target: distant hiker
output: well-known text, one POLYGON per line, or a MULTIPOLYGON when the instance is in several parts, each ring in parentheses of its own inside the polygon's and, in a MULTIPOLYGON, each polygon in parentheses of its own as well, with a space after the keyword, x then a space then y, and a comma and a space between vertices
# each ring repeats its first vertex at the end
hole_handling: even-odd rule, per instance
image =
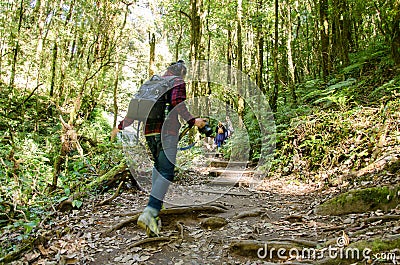
POLYGON ((217 148, 219 148, 223 145, 225 141, 228 136, 228 132, 222 123, 223 122, 219 122, 216 128, 216 132, 215 143, 217 146, 217 148))
MULTIPOLYGON (((162 207, 163 201, 170 185, 174 178, 174 170, 175 166, 180 125, 178 118, 178 114, 191 126, 195 125, 199 128, 205 127, 206 122, 203 118, 195 118, 191 115, 186 106, 183 102, 186 100, 186 85, 184 79, 187 70, 184 63, 181 59, 180 61, 170 64, 162 78, 168 79, 173 76, 177 76, 173 80, 173 87, 167 92, 168 106, 168 116, 161 119, 147 119, 145 125, 145 136, 147 144, 152 154, 154 164, 152 174, 152 187, 148 203, 142 213, 139 217, 137 222, 140 227, 145 230, 148 236, 159 236, 158 217, 160 211, 162 207)), ((128 114, 118 125, 118 129, 122 130, 133 123, 133 119, 129 117, 129 109, 128 114)))

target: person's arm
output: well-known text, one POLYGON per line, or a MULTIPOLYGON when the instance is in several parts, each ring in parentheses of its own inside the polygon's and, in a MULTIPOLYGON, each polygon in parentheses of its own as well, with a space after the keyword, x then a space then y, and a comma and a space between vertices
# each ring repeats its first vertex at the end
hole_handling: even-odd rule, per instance
POLYGON ((114 127, 111 132, 111 140, 113 140, 116 136, 119 131, 124 129, 126 127, 130 126, 134 121, 135 120, 126 117, 116 126, 118 127, 114 127))
POLYGON ((131 125, 134 121, 133 119, 126 117, 118 124, 118 129, 121 130, 122 130, 127 127, 131 125))
POLYGON ((189 125, 189 126, 193 126, 194 125, 200 128, 204 127, 205 123, 204 119, 198 118, 194 118, 193 116, 188 110, 185 103, 184 102, 186 99, 186 86, 185 82, 181 79, 177 79, 176 82, 177 83, 171 91, 171 105, 177 112, 189 125))

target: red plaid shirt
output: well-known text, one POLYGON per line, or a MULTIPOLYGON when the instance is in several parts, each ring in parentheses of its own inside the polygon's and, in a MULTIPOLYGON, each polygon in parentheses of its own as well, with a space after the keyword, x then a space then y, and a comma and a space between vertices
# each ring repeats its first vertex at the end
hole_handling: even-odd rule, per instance
MULTIPOLYGON (((178 135, 180 127, 180 123, 178 119, 178 114, 191 126, 193 126, 195 121, 194 117, 190 113, 184 103, 186 99, 186 85, 184 81, 181 77, 177 77, 179 78, 174 79, 174 84, 171 90, 170 115, 168 115, 168 119, 164 121, 147 121, 145 127, 145 135, 157 134, 162 132, 164 133, 174 135, 178 135)), ((122 129, 128 126, 133 123, 133 120, 125 117, 123 121, 119 124, 118 128, 122 129)), ((166 72, 163 77, 172 76, 171 72, 166 72)))

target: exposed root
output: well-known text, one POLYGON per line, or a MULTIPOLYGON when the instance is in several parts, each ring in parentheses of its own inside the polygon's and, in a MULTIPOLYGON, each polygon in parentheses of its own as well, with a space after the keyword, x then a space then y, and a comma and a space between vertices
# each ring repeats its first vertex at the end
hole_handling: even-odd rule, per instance
POLYGON ((138 218, 139 218, 140 213, 138 213, 133 216, 113 226, 107 230, 102 233, 104 235, 108 234, 112 232, 120 229, 132 223, 136 223, 138 218))
MULTIPOLYGON (((222 213, 227 211, 223 209, 215 206, 191 206, 189 207, 181 207, 164 209, 160 211, 159 215, 160 217, 165 216, 173 215, 180 216, 196 214, 205 212, 212 213, 222 213)), ((132 223, 136 223, 137 220, 140 214, 140 212, 134 212, 132 217, 129 218, 123 221, 103 232, 103 235, 106 234, 110 233, 116 230, 118 230, 132 223)))
POLYGON ((253 194, 251 193, 242 192, 228 191, 222 191, 207 189, 203 190, 199 190, 200 192, 216 194, 221 194, 233 196, 250 196, 253 194))
POLYGON ((400 215, 384 215, 382 216, 376 216, 365 219, 364 223, 370 223, 378 221, 385 221, 400 220, 400 215))
POLYGON ((261 208, 257 208, 249 211, 244 211, 235 216, 234 215, 234 219, 239 219, 249 217, 255 217, 259 216, 264 213, 264 210, 261 208))
POLYGON ((119 195, 121 188, 125 182, 123 180, 119 185, 115 193, 111 197, 104 200, 97 204, 96 206, 101 206, 107 204, 108 204, 112 201, 119 195))
POLYGON ((278 239, 267 240, 269 241, 246 240, 242 240, 232 241, 230 245, 230 252, 239 255, 249 257, 257 257, 259 258, 265 254, 265 259, 270 260, 277 259, 277 251, 267 251, 273 249, 277 250, 282 248, 283 249, 296 249, 300 251, 305 247, 316 247, 317 243, 309 241, 292 239, 286 238, 276 238, 278 239))

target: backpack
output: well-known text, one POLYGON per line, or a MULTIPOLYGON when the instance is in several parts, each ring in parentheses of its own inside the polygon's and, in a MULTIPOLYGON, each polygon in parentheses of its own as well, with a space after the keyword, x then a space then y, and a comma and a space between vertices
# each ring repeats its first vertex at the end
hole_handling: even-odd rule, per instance
POLYGON ((218 134, 223 134, 224 132, 223 128, 221 127, 219 127, 218 130, 218 134))
POLYGON ((167 104, 169 100, 169 92, 172 87, 177 76, 173 76, 161 77, 157 75, 153 75, 151 79, 142 84, 138 91, 131 100, 128 108, 128 112, 126 116, 134 120, 142 121, 146 121, 147 119, 156 120, 164 120, 167 109, 167 104))

